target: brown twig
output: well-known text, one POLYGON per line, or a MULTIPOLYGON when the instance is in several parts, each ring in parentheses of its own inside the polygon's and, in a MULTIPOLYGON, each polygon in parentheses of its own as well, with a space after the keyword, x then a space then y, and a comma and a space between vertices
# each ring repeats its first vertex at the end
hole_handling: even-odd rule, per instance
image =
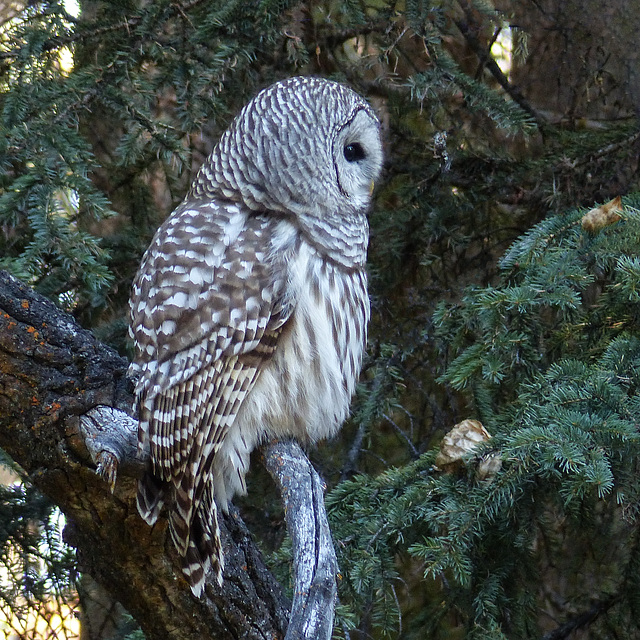
POLYGON ((454 21, 457 27, 467 42, 472 51, 475 53, 481 63, 486 67, 502 88, 520 107, 534 119, 538 126, 544 125, 544 120, 540 114, 528 103, 517 86, 511 84, 494 59, 491 55, 489 50, 482 45, 476 34, 476 26, 472 21, 470 17, 470 8, 465 0, 459 0, 459 3, 465 12, 467 20, 458 19, 454 21))

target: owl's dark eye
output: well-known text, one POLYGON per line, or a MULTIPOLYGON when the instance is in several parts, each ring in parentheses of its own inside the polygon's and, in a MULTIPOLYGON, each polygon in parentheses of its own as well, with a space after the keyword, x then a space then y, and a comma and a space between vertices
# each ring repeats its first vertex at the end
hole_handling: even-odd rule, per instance
POLYGON ((349 162, 353 162, 361 160, 365 158, 365 152, 362 146, 358 143, 352 143, 345 146, 343 151, 345 159, 349 162))

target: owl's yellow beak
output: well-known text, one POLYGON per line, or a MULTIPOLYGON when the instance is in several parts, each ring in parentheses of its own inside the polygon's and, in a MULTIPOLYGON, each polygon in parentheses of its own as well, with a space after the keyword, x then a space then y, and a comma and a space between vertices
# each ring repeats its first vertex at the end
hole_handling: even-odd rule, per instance
POLYGON ((370 184, 370 187, 369 192, 371 196, 373 192, 375 187, 375 182, 372 180, 370 184))

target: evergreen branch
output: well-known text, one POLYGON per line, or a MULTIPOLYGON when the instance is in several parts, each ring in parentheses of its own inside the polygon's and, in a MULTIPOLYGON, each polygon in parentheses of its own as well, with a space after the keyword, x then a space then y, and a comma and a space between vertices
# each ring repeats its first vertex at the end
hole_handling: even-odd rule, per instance
POLYGON ((584 154, 570 162, 565 156, 553 169, 557 171, 568 168, 573 169, 577 168, 614 153, 632 145, 640 139, 640 131, 636 131, 622 140, 611 143, 591 153, 584 154))
POLYGON ((315 42, 312 42, 308 48, 309 52, 315 54, 317 46, 323 46, 330 48, 341 45, 345 42, 350 39, 375 33, 386 33, 389 29, 389 22, 386 20, 373 23, 365 24, 351 28, 339 29, 333 30, 320 37, 316 38, 315 42))
POLYGON ((342 481, 346 480, 356 467, 357 460, 362 450, 362 445, 365 436, 375 416, 378 415, 383 399, 383 393, 387 376, 396 364, 398 359, 398 355, 394 354, 388 360, 385 367, 377 371, 370 389, 368 396, 365 400, 362 412, 358 420, 358 428, 347 455, 347 459, 343 465, 340 479, 342 481))
MULTIPOLYGON (((122 22, 90 28, 67 35, 63 36, 57 36, 50 38, 43 43, 41 49, 44 54, 78 42, 90 41, 104 35, 111 33, 130 29, 138 26, 146 17, 142 14, 131 17, 122 22)), ((183 15, 187 11, 207 1, 205 0, 189 0, 188 2, 180 3, 172 3, 168 11, 168 16, 183 15)), ((8 51, 0 52, 0 60, 10 60, 19 58, 22 48, 18 47, 8 51)))

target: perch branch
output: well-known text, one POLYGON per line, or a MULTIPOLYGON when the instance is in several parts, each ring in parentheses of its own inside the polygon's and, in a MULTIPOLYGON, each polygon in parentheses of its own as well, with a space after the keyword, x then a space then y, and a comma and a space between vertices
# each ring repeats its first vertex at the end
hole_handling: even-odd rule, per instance
MULTIPOLYGON (((293 606, 285 640, 330 640, 333 628, 333 617, 337 589, 336 585, 337 563, 324 503, 324 487, 317 473, 298 444, 291 441, 277 442, 266 444, 262 449, 265 466, 275 481, 281 495, 286 516, 286 522, 293 548, 295 579, 293 606)), ((98 472, 113 490, 117 473, 136 476, 141 473, 143 466, 137 456, 137 422, 123 412, 106 406, 99 406, 89 411, 80 420, 83 439, 98 472)))
POLYGON ((330 638, 335 594, 336 563, 322 501, 322 485, 302 451, 291 443, 278 443, 265 448, 267 462, 278 481, 284 499, 294 547, 296 591, 290 625, 288 604, 235 509, 221 521, 223 545, 227 560, 223 588, 211 581, 202 600, 195 599, 181 573, 162 518, 151 528, 142 521, 135 506, 136 481, 142 465, 136 458, 136 422, 128 415, 133 401, 126 377, 127 362, 76 324, 74 319, 6 273, 0 271, 0 446, 22 467, 32 483, 65 513, 68 523, 64 536, 77 550, 81 570, 93 576, 138 620, 147 637, 187 640, 209 638, 259 640, 284 638, 288 625, 291 629, 285 638, 330 638), (295 519, 309 513, 306 526, 295 519))

